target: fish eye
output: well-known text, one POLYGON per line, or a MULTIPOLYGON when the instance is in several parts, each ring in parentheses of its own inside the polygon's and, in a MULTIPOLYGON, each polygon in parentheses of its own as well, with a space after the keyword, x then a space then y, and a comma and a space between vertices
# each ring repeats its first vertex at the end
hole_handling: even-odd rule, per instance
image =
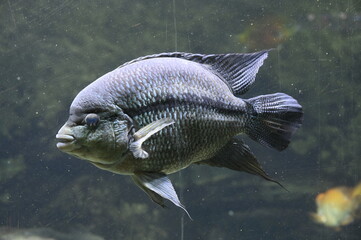
POLYGON ((98 124, 100 120, 100 118, 97 114, 91 113, 92 114, 88 114, 85 118, 85 123, 88 125, 86 126, 92 127, 96 127, 98 124))

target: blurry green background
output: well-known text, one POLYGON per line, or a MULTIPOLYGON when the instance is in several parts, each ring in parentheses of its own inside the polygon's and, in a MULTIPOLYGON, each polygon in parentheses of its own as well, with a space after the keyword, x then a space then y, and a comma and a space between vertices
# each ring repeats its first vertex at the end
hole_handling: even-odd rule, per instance
POLYGON ((33 228, 44 227, 62 231, 84 229, 108 239, 225 239, 359 239, 361 232, 360 220, 337 231, 314 223, 308 214, 316 210, 314 199, 318 193, 339 185, 352 186, 361 181, 361 110, 361 2, 350 0, 315 1, 283 0, 224 0, 220 1, 198 0, 151 1, 145 0, 52 0, 1 0, 0 6, 0 226, 12 228, 33 228), (267 172, 285 186, 290 192, 257 177, 224 169, 195 166, 170 175, 194 221, 184 218, 182 211, 168 203, 169 208, 163 209, 156 205, 126 177, 103 171, 57 150, 55 146, 55 134, 67 118, 69 105, 77 93, 92 81, 125 62, 137 57, 160 52, 179 51, 198 53, 250 52, 274 47, 257 77, 255 85, 244 97, 246 98, 273 92, 284 92, 298 99, 305 109, 304 123, 287 150, 280 153, 254 143, 249 138, 245 139, 267 172))

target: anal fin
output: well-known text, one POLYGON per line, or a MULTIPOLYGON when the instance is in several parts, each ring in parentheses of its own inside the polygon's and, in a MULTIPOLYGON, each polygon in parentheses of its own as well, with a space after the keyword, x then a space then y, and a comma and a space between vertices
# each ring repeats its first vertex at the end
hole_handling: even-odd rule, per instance
POLYGON ((220 150, 217 155, 210 159, 198 162, 195 164, 204 164, 216 167, 223 167, 237 171, 241 171, 249 173, 255 175, 257 175, 267 180, 275 183, 285 189, 282 184, 275 180, 270 177, 262 168, 248 146, 238 137, 234 137, 231 141, 227 143, 225 147, 220 150))

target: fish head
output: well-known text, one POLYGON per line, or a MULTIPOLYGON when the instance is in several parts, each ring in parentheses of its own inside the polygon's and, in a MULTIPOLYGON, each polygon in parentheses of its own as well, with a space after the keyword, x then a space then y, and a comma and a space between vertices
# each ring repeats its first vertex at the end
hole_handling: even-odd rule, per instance
POLYGON ((70 114, 68 120, 60 129, 56 135, 58 149, 69 154, 94 163, 109 165, 121 161, 124 156, 128 151, 129 135, 132 128, 131 120, 128 116, 124 114, 122 110, 114 104, 110 104, 103 101, 96 101, 96 97, 91 100, 83 97, 79 95, 74 100, 70 108, 70 114))

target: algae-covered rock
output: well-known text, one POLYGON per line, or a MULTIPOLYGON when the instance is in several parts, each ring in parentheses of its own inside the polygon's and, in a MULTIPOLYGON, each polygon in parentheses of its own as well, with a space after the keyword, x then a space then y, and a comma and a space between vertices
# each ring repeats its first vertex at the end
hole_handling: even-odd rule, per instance
POLYGON ((0 228, 0 240, 76 240, 104 240, 104 238, 94 234, 87 232, 80 232, 62 233, 49 228, 34 228, 24 229, 4 228, 0 228))
POLYGON ((119 175, 103 174, 105 175, 87 174, 83 174, 73 180, 71 183, 64 185, 62 189, 52 196, 47 205, 43 206, 31 221, 39 223, 43 225, 47 224, 46 220, 51 219, 51 224, 58 229, 68 229, 70 224, 77 229, 85 227, 88 230, 94 232, 101 232, 106 239, 145 239, 149 240, 158 239, 167 239, 167 229, 165 229, 163 221, 170 225, 169 214, 166 210, 150 202, 142 192, 132 185, 129 179, 119 175))

